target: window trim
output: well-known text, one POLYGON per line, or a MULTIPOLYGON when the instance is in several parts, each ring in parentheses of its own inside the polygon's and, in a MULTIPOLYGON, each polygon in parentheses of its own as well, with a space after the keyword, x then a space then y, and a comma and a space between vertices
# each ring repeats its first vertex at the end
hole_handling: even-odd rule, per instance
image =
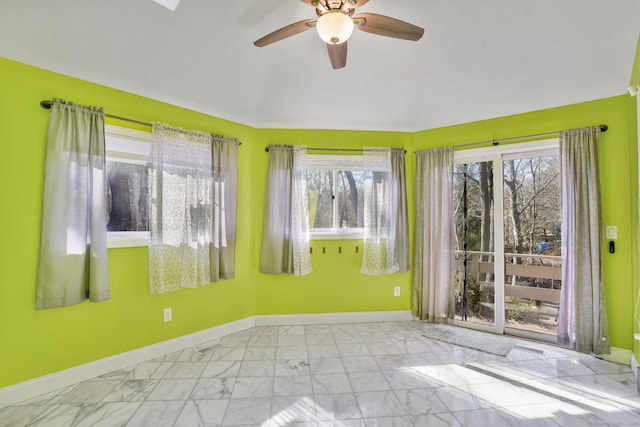
POLYGON ((144 247, 148 247, 149 243, 150 235, 149 231, 112 231, 107 233, 107 240, 108 248, 144 247))
MULTIPOLYGON (((105 124, 105 140, 106 156, 107 160, 113 158, 127 162, 146 164, 150 159, 150 155, 152 136, 150 132, 137 130, 105 124)), ((112 231, 107 233, 107 248, 146 247, 149 245, 150 235, 150 231, 112 231)))
POLYGON ((338 229, 334 230, 330 229, 318 231, 318 229, 315 231, 310 231, 310 240, 364 240, 364 228, 353 228, 351 229, 338 229))
POLYGON ((548 139, 521 143, 508 144, 486 147, 458 150, 454 151, 454 164, 462 164, 470 160, 477 162, 487 160, 492 160, 497 153, 506 157, 526 154, 532 156, 541 156, 547 153, 550 155, 557 155, 559 148, 559 138, 548 139))
MULTIPOLYGON (((500 174, 494 173, 494 212, 504 212, 504 185, 496 185, 495 177, 503 174, 504 161, 521 158, 549 156, 559 156, 560 139, 556 137, 548 139, 478 148, 454 151, 454 165, 490 161, 495 165, 500 165, 500 174)), ((520 330, 506 326, 505 307, 505 285, 504 242, 504 215, 495 215, 493 223, 493 238, 496 243, 500 240, 500 244, 494 243, 493 255, 494 259, 494 272, 499 272, 494 282, 494 310, 495 316, 493 325, 486 325, 454 319, 455 324, 476 329, 483 329, 503 334, 507 329, 512 332, 521 334, 520 330)), ((537 339, 545 340, 547 336, 533 332, 526 331, 523 333, 537 339)), ((502 182, 503 178, 498 178, 498 182, 502 182)))

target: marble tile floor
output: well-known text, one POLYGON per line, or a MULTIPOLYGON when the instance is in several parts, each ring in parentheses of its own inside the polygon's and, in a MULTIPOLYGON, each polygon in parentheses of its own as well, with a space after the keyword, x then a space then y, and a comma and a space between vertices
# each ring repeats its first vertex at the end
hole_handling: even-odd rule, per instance
POLYGON ((0 426, 128 426, 170 427, 223 426, 371 427, 404 426, 640 426, 640 399, 631 368, 551 346, 524 342, 505 358, 424 338, 419 334, 424 326, 418 322, 375 323, 273 327, 256 327, 221 339, 120 370, 0 410, 0 426), (219 344, 203 354, 197 350, 219 344))

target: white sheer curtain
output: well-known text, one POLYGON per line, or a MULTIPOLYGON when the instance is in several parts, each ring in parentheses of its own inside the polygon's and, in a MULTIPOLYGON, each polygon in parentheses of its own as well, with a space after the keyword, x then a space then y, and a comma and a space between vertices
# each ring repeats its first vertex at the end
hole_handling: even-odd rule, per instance
POLYGON ((306 177, 306 147, 278 145, 270 145, 269 150, 269 160, 263 222, 263 228, 260 269, 262 273, 277 274, 293 274, 297 276, 307 275, 312 272, 310 252, 309 215, 308 195, 306 177))
POLYGON ((393 198, 391 182, 391 150, 387 148, 375 148, 365 147, 363 151, 364 168, 367 172, 364 184, 364 245, 361 273, 369 275, 389 274, 399 270, 395 257, 395 224, 393 220, 393 198))
POLYGON ((235 222, 237 151, 237 142, 226 143, 219 140, 215 142, 210 134, 194 131, 187 131, 160 124, 154 124, 149 183, 149 224, 151 239, 149 246, 149 277, 151 293, 158 294, 205 285, 222 278, 232 278, 234 274, 235 222))
POLYGON ((310 252, 309 211, 308 190, 306 168, 307 151, 305 147, 294 147, 293 175, 292 196, 292 229, 293 263, 295 275, 306 275, 312 272, 310 252))
POLYGON ((453 184, 453 149, 448 147, 416 152, 415 206, 415 245, 414 254, 412 311, 417 318, 434 322, 443 322, 451 317, 453 272, 454 268, 453 210, 452 206, 453 184))
POLYGON ((561 131, 560 147, 562 190, 562 241, 563 275, 558 323, 558 339, 560 343, 584 353, 609 354, 608 326, 601 274, 601 239, 600 192, 598 155, 600 131, 598 127, 561 131))
POLYGON ((80 303, 88 299, 92 301, 102 301, 110 298, 106 234, 106 193, 104 115, 102 108, 82 106, 54 98, 47 135, 47 144, 40 254, 37 279, 36 308, 40 309, 65 306, 80 303))

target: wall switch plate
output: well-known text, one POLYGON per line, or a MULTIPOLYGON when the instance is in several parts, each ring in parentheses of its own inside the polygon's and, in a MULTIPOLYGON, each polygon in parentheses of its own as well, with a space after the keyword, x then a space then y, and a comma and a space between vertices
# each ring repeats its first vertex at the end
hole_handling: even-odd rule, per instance
POLYGON ((394 288, 394 296, 396 297, 400 296, 400 288, 401 287, 397 286, 395 287, 394 288))
POLYGON ((607 225, 606 228, 606 239, 610 240, 614 240, 617 239, 617 226, 609 225, 607 225))
POLYGON ((164 322, 168 322, 172 320, 172 308, 168 307, 170 308, 164 308, 163 311, 164 322))

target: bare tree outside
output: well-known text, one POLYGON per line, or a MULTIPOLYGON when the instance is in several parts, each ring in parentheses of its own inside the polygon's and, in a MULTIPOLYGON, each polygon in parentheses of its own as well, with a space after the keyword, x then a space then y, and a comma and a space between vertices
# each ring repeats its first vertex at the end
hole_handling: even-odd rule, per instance
POLYGON ((503 215, 504 225, 503 242, 505 257, 505 305, 507 326, 551 334, 555 334, 557 318, 557 304, 561 287, 561 201, 560 168, 558 156, 550 155, 509 159, 502 162, 502 184, 493 180, 500 177, 491 161, 455 165, 454 173, 455 231, 457 258, 456 286, 455 290, 456 314, 465 320, 492 324, 494 320, 494 296, 493 253, 494 249, 493 220, 495 215, 503 215), (504 185, 503 212, 494 212, 494 185, 504 185))
POLYGON ((108 218, 107 231, 148 231, 147 213, 148 209, 148 183, 147 166, 142 164, 114 161, 107 161, 108 197, 108 218))
POLYGON ((504 206, 505 218, 504 227, 506 275, 505 280, 505 293, 506 323, 509 327, 554 335, 556 334, 559 296, 562 283, 561 278, 561 195, 560 166, 558 156, 542 156, 509 160, 504 163, 504 206))
POLYGON ((361 171, 307 170, 307 183, 309 194, 310 229, 341 228, 360 228, 364 226, 363 211, 364 207, 363 194, 363 188, 366 173, 361 171), (336 216, 334 219, 334 203, 336 216))
POLYGON ((331 228, 333 225, 333 176, 332 171, 322 170, 307 170, 307 183, 309 194, 309 202, 310 206, 309 211, 310 228, 331 228))
POLYGON ((509 219, 505 223, 505 252, 533 254, 539 252, 545 252, 550 255, 561 255, 560 234, 560 215, 561 211, 560 186, 560 171, 559 160, 557 156, 546 156, 512 160, 505 161, 504 174, 505 191, 504 196, 505 216, 509 219))
POLYGON ((493 200, 493 162, 477 162, 473 163, 454 165, 454 208, 457 267, 454 294, 456 315, 462 319, 479 323, 493 323, 494 288, 493 283, 494 277, 490 269, 480 269, 480 265, 492 264, 494 247, 493 232, 494 205, 493 200))

